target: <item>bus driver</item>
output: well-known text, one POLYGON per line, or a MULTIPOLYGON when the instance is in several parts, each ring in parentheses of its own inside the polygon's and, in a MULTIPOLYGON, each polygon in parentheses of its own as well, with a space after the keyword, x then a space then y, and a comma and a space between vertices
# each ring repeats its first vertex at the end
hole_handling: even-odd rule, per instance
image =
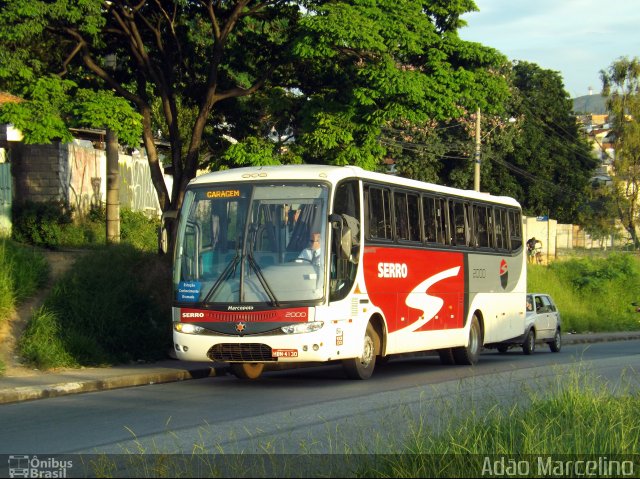
POLYGON ((304 249, 301 252, 298 256, 298 259, 306 260, 314 264, 319 264, 321 260, 321 236, 319 232, 315 232, 310 235, 309 245, 304 249))

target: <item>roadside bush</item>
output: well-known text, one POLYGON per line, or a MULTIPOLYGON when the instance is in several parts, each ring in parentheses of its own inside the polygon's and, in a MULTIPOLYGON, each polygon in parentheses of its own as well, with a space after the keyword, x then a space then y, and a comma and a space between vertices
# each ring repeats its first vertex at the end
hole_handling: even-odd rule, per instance
POLYGON ((18 304, 34 294, 46 281, 49 273, 47 262, 43 255, 32 248, 23 246, 6 239, 0 239, 0 319, 6 318, 8 312, 18 304))
MULTIPOLYGON (((34 294, 45 282, 49 274, 48 265, 43 255, 32 248, 19 245, 9 239, 0 239, 0 322, 5 321, 18 304, 34 294)), ((6 366, 0 359, 0 375, 4 374, 6 366)))
POLYGON ((35 315, 20 342, 20 349, 26 360, 42 368, 83 365, 101 365, 123 363, 139 360, 155 360, 167 357, 171 344, 171 283, 170 264, 168 258, 142 252, 130 245, 122 244, 111 246, 90 252, 78 259, 71 270, 57 283, 40 313, 35 315))
POLYGON ((157 218, 150 218, 140 212, 135 212, 128 209, 121 209, 121 241, 130 244, 141 251, 158 252, 158 230, 160 226, 160 220, 157 218))
POLYGON ((553 297, 561 313, 564 331, 574 330, 578 332, 597 331, 620 331, 640 329, 640 317, 632 303, 640 300, 640 260, 635 254, 615 253, 603 258, 579 258, 552 263, 548 266, 528 265, 528 291, 547 292, 553 297))
POLYGON ((30 363, 44 370, 56 367, 75 367, 80 365, 67 350, 61 335, 62 328, 57 316, 52 312, 43 307, 36 311, 27 327, 23 336, 20 340, 19 345, 22 356, 30 363))
MULTIPOLYGON (((14 217, 13 238, 18 242, 52 249, 63 248, 97 248, 106 245, 106 217, 104 207, 93 207, 85 216, 73 218, 73 209, 65 206, 59 202, 52 202, 42 203, 28 202, 21 206, 15 206, 13 213, 14 217)), ((122 208, 120 212, 120 224, 121 242, 130 244, 139 250, 153 252, 157 251, 157 233, 160 223, 159 219, 147 217, 144 213, 122 208)))
POLYGON ((72 224, 72 208, 66 206, 61 202, 54 201, 48 202, 34 202, 28 201, 24 203, 14 203, 12 207, 12 238, 18 242, 49 248, 57 248, 60 244, 63 226, 72 224))

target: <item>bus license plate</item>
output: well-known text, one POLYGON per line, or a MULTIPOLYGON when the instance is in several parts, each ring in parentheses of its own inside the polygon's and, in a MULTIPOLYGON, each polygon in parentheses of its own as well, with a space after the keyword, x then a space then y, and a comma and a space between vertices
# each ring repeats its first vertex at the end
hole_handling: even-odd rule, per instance
POLYGON ((272 357, 280 357, 291 358, 298 357, 298 350, 292 349, 276 349, 272 350, 272 357))

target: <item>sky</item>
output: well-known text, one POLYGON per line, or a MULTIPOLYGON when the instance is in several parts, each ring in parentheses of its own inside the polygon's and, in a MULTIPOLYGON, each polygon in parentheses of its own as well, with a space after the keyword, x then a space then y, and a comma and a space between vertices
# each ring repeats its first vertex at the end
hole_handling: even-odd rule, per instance
POLYGON ((534 63, 542 68, 559 72, 566 90, 571 98, 589 94, 590 86, 595 94, 601 92, 600 70, 607 70, 612 63, 621 57, 640 57, 640 0, 474 0, 480 12, 467 13, 462 17, 468 24, 457 32, 461 38, 495 48, 510 59, 534 63))

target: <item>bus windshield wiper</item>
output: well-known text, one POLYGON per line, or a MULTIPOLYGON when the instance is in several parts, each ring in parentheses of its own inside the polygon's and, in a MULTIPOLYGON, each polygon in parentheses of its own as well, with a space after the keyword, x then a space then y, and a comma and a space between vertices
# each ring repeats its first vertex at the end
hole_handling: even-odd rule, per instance
POLYGON ((238 263, 239 263, 241 256, 237 250, 235 256, 231 260, 205 297, 202 302, 206 303, 212 298, 219 288, 230 276, 234 274, 238 263))
POLYGON ((248 262, 250 266, 254 271, 260 282, 265 291, 274 305, 278 307, 280 306, 279 302, 273 291, 266 280, 259 265, 255 260, 251 251, 247 255, 248 262))

